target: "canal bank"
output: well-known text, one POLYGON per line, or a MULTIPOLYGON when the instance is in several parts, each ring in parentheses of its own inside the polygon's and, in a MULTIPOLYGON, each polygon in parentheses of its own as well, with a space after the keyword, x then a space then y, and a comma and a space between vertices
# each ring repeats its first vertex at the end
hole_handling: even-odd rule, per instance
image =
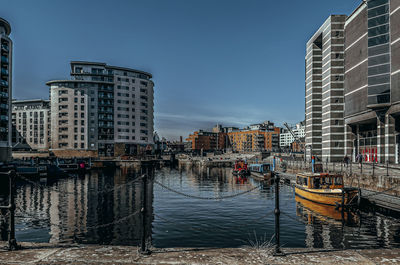
POLYGON ((273 256, 268 248, 261 249, 253 248, 180 248, 154 249, 151 255, 140 255, 137 247, 129 246, 80 245, 59 245, 40 243, 22 243, 23 249, 16 251, 12 251, 0 250, 0 264, 105 264, 222 264, 339 264, 400 264, 400 249, 377 249, 345 250, 330 250, 298 248, 283 248, 284 256, 273 256))

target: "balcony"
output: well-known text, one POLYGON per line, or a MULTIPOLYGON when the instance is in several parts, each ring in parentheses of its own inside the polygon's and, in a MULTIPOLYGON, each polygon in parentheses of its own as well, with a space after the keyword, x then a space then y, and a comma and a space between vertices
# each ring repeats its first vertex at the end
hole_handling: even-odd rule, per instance
POLYGON ((8 93, 6 92, 0 92, 0 97, 8 99, 8 93))
POLYGON ((1 62, 3 63, 7 63, 8 65, 9 61, 8 58, 4 56, 1 56, 1 62))
POLYGON ((1 74, 7 76, 9 75, 9 71, 7 69, 3 68, 1 68, 1 74))
POLYGON ((3 44, 1 46, 1 50, 7 52, 9 52, 9 47, 7 45, 3 44))
POLYGON ((4 80, 0 80, 0 85, 3 87, 8 87, 8 82, 4 80))

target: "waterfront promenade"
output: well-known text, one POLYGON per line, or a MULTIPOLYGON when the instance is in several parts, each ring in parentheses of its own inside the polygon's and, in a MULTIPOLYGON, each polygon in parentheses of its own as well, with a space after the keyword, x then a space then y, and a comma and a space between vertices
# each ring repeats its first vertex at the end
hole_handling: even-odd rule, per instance
POLYGON ((170 249, 154 249, 152 255, 141 255, 136 247, 124 246, 82 245, 60 245, 29 243, 22 243, 23 249, 16 251, 10 251, 0 250, 0 263, 3 264, 231 264, 229 265, 240 264, 343 264, 400 264, 400 249, 376 249, 354 250, 332 250, 310 249, 301 249, 283 248, 284 256, 273 256, 271 253, 272 249, 240 248, 214 248, 170 249))

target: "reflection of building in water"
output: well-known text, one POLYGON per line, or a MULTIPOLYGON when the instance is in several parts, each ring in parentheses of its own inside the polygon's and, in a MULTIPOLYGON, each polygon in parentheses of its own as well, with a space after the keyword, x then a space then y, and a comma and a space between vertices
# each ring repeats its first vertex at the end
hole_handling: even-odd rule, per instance
MULTIPOLYGON (((142 235, 142 216, 140 212, 143 193, 141 180, 131 183, 133 178, 118 171, 93 171, 83 177, 77 177, 60 180, 52 185, 53 189, 28 185, 20 187, 17 193, 17 205, 28 215, 36 215, 40 221, 41 226, 49 226, 50 242, 71 242, 113 244, 137 245, 142 235), (131 214, 131 218, 125 218, 131 214), (129 182, 128 186, 123 184, 129 182)), ((151 236, 153 189, 152 182, 148 182, 147 205, 148 212, 146 226, 147 235, 151 236)), ((22 221, 27 222, 29 227, 35 225, 29 224, 30 218, 22 221)))

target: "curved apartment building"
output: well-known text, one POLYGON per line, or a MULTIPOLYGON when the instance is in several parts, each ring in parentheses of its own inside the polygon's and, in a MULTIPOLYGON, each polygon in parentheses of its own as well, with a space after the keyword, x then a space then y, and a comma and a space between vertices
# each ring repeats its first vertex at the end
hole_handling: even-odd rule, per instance
POLYGON ((97 150, 100 156, 117 156, 127 154, 137 154, 138 148, 153 144, 153 136, 154 118, 153 114, 154 102, 154 85, 151 74, 142 71, 93 62, 73 61, 71 65, 71 80, 55 80, 47 82, 50 87, 51 117, 52 128, 51 137, 51 149, 72 150, 97 150))
POLYGON ((10 24, 4 19, 0 18, 0 31, 1 53, 1 60, 0 83, 0 161, 6 161, 10 160, 11 156, 11 110, 12 88, 12 41, 9 37, 11 30, 10 24))

